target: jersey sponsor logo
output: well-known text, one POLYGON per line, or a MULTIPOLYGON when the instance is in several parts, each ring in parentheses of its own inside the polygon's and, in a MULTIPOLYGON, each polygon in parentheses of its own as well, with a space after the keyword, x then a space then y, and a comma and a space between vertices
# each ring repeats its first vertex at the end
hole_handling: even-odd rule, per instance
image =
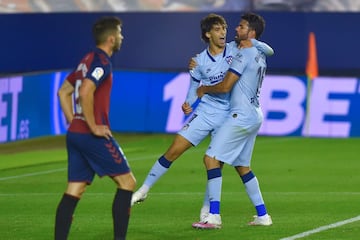
POLYGON ((240 62, 242 62, 243 56, 243 54, 241 53, 237 53, 235 56, 236 59, 240 62))
POLYGON ((221 72, 219 74, 214 76, 210 76, 209 79, 210 83, 213 84, 223 80, 225 76, 225 73, 221 72))
POLYGON ((98 82, 100 79, 104 74, 104 72, 103 68, 100 67, 96 67, 91 74, 91 76, 93 76, 98 82))

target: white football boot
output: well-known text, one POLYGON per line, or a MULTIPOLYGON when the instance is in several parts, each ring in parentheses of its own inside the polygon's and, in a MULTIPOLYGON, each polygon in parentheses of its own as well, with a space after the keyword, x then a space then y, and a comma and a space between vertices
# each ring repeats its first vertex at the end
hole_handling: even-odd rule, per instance
POLYGON ((222 224, 221 219, 221 218, 220 214, 213 214, 209 213, 207 217, 202 221, 193 223, 192 226, 193 228, 202 229, 220 229, 222 224))
POLYGON ((131 206, 135 205, 134 204, 143 202, 147 197, 147 192, 144 191, 140 189, 139 190, 134 193, 133 193, 131 201, 131 206))
POLYGON ((200 213, 200 222, 204 222, 208 216, 209 215, 210 207, 207 205, 205 205, 201 208, 200 213))
POLYGON ((256 226, 268 226, 272 225, 272 220, 270 215, 267 214, 263 216, 254 216, 254 220, 253 221, 249 223, 249 225, 256 226))

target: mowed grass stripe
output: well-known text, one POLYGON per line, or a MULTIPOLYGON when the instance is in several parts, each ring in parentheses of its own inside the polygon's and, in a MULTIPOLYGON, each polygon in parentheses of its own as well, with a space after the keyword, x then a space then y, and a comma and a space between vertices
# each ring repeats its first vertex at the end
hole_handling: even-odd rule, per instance
MULTIPOLYGON (((360 195, 360 192, 290 192, 292 193, 286 192, 264 192, 264 191, 261 193, 268 195, 322 195, 360 195)), ((203 196, 204 192, 156 192, 154 193, 150 191, 149 196, 187 196, 191 194, 195 195, 199 195, 203 196)), ((45 193, 43 192, 39 193, 34 192, 30 193, 0 193, 0 196, 6 197, 7 196, 35 196, 54 195, 54 194, 58 195, 58 193, 50 192, 45 193)), ((98 195, 113 195, 113 193, 105 192, 90 192, 85 194, 97 196, 98 195)), ((235 195, 239 194, 239 192, 223 192, 222 195, 235 195)))
MULTIPOLYGON (((250 240, 277 240, 351 218, 360 213, 360 195, 359 191, 360 179, 358 172, 360 165, 355 150, 360 143, 360 139, 327 139, 267 137, 258 137, 253 156, 253 169, 259 179, 265 201, 275 224, 268 228, 252 228, 247 225, 254 213, 254 209, 249 200, 240 179, 231 167, 225 165, 223 173, 222 209, 223 227, 220 231, 197 231, 191 228, 191 223, 198 219, 206 181, 206 173, 201 159, 208 145, 209 138, 197 147, 189 150, 181 157, 152 189, 147 200, 142 204, 133 207, 129 227, 128 240, 185 240, 189 239, 204 240, 212 239, 223 240, 235 239, 250 240)), ((62 171, 4 181, 0 182, 0 225, 1 239, 14 240, 53 239, 53 224, 56 206, 66 186, 66 151, 63 147, 47 150, 48 159, 59 159, 55 151, 61 151, 62 160, 40 164, 36 164, 39 151, 32 147, 23 152, 28 159, 22 167, 20 158, 17 167, 0 170, 0 177, 3 177, 62 169, 62 171)), ((111 240, 112 234, 111 205, 115 189, 113 183, 108 178, 103 180, 95 179, 94 183, 88 188, 77 208, 69 240, 111 240)), ((173 135, 155 135, 121 135, 119 141, 128 159, 140 186, 153 164, 172 142, 173 135)), ((360 236, 360 222, 350 223, 305 237, 304 240, 354 240, 360 236)), ((12 162, 16 152, 4 154, 0 145, 0 163, 12 162)))

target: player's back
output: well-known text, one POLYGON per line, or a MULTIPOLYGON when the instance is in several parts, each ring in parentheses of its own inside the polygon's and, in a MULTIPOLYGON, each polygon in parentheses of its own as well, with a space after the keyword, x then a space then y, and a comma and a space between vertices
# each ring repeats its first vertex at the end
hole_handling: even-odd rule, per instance
POLYGON ((89 133, 90 131, 84 118, 82 108, 79 101, 79 89, 84 79, 90 79, 97 86, 94 95, 94 115, 96 124, 103 125, 110 125, 109 120, 110 96, 112 84, 111 62, 109 57, 100 49, 96 48, 95 50, 87 54, 82 60, 78 66, 66 79, 75 87, 75 115, 74 119, 70 125, 69 130, 73 132, 89 133))
POLYGON ((259 51, 254 47, 240 49, 234 58, 230 70, 236 72, 240 74, 240 78, 233 87, 231 92, 231 96, 230 103, 232 112, 237 112, 246 117, 252 116, 252 113, 258 114, 260 109, 259 99, 260 91, 262 83, 266 69, 266 58, 264 54, 259 51))

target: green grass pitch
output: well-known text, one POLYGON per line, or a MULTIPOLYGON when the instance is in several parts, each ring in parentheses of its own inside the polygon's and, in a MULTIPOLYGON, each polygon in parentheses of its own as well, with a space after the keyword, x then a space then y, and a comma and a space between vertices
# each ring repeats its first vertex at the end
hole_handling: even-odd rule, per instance
MULTIPOLYGON (((257 140, 253 156, 252 167, 259 180, 265 202, 274 222, 272 227, 253 227, 247 225, 255 212, 245 192, 240 179, 230 166, 225 166, 223 172, 223 186, 221 207, 223 228, 218 230, 197 230, 191 228, 191 224, 198 219, 206 181, 206 174, 202 160, 209 138, 197 147, 189 150, 174 163, 169 171, 154 185, 145 202, 132 207, 127 240, 234 240, 278 240, 334 223, 360 216, 360 160, 359 153, 360 139, 333 139, 282 137, 268 137, 260 136, 257 140)), ((66 153, 64 136, 60 136, 22 141, 0 145, 0 239, 9 240, 44 240, 53 239, 55 210, 66 186, 66 153)), ((112 229, 111 206, 116 186, 109 178, 97 179, 86 191, 76 210, 69 240, 112 240, 112 229)), ((125 152, 140 187, 152 165, 171 143, 174 135, 158 134, 116 134, 115 136, 125 152)), ((360 221, 355 221, 348 224, 324 230, 298 239, 315 240, 360 239, 360 221)))

